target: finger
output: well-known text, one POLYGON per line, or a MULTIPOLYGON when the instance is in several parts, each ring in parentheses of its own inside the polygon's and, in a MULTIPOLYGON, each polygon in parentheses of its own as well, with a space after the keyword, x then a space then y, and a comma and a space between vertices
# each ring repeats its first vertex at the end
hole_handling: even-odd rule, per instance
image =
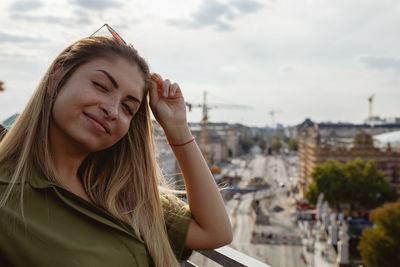
POLYGON ((156 73, 152 73, 151 76, 152 81, 154 81, 157 85, 157 90, 161 90, 163 81, 162 77, 160 75, 156 73))
POLYGON ((169 80, 167 79, 166 78, 163 82, 162 87, 162 95, 164 98, 168 97, 169 93, 170 86, 171 84, 169 80))
POLYGON ((176 93, 179 88, 179 86, 176 82, 174 83, 170 86, 169 95, 170 96, 175 96, 176 93))
POLYGON ((152 86, 150 90, 150 105, 154 104, 155 103, 159 100, 158 90, 159 86, 158 87, 157 82, 152 79, 151 84, 152 82, 152 86))

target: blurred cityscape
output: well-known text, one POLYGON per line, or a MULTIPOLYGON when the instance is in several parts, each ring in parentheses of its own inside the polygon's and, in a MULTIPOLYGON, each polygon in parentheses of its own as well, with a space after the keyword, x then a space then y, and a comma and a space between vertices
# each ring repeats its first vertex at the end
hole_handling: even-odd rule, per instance
MULTIPOLYGON (((364 167, 369 165, 365 163, 370 161, 392 190, 400 195, 400 118, 383 119, 378 117, 369 118, 362 124, 338 123, 318 123, 308 119, 294 126, 284 127, 278 124, 274 127, 248 127, 242 124, 212 123, 205 118, 199 123, 190 123, 190 127, 208 162, 217 183, 223 188, 222 192, 234 231, 234 238, 231 247, 271 266, 365 266, 361 258, 358 246, 363 229, 373 227, 373 223, 369 220, 369 212, 387 201, 396 201, 397 197, 384 196, 382 192, 377 193, 366 184, 357 185, 351 195, 368 190, 366 199, 379 199, 368 204, 347 202, 337 195, 338 205, 334 205, 328 191, 324 200, 324 195, 319 192, 314 201, 307 192, 314 179, 312 173, 316 166, 322 166, 328 160, 335 160, 340 166, 361 161, 364 167)), ((180 172, 160 127, 156 127, 157 158, 166 175, 180 172)), ((189 260, 197 266, 221 266, 199 254, 194 254, 189 260)), ((182 181, 182 176, 170 176, 172 182, 178 186, 182 181)))
MULTIPOLYGON (((341 123, 321 123, 307 119, 297 125, 284 127, 278 124, 273 127, 250 127, 242 124, 214 123, 208 121, 207 110, 203 107, 203 120, 198 123, 188 123, 207 161, 216 181, 222 189, 222 194, 234 229, 234 238, 230 247, 270 266, 365 266, 360 251, 360 239, 364 229, 376 227, 369 219, 370 212, 386 202, 395 201, 400 193, 400 118, 385 119, 371 116, 364 122, 359 124, 341 123), (357 168, 366 168, 363 175, 356 178, 362 180, 352 188, 348 185, 342 188, 334 182, 340 180, 337 173, 340 168, 351 170, 353 174, 357 168), (327 175, 335 180, 324 188, 319 182, 327 175), (379 181, 380 176, 391 189, 376 185, 379 181), (368 180, 377 181, 374 186, 369 187, 368 180)), ((183 184, 179 169, 160 126, 154 121, 155 131, 156 155, 161 168, 172 185, 178 188, 183 184)), ((189 260, 196 266, 222 266, 195 252, 189 260)), ((16 114, 1 123, 6 128, 10 127, 18 115, 16 114)))

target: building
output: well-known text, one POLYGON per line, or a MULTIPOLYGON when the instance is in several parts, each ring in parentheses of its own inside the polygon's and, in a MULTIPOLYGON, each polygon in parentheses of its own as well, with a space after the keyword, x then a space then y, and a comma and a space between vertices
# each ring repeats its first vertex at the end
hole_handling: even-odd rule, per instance
MULTIPOLYGON (((331 159, 344 163, 349 160, 359 158, 366 161, 373 160, 377 168, 384 172, 390 184, 395 188, 400 196, 400 153, 393 150, 390 143, 384 144, 374 139, 372 135, 358 125, 354 127, 348 124, 346 130, 342 127, 338 127, 340 131, 334 131, 333 125, 330 125, 326 128, 321 130, 321 124, 317 126, 314 124, 310 127, 299 127, 299 174, 301 188, 304 193, 308 186, 312 181, 311 172, 315 166, 323 164, 326 160, 331 159), (356 132, 353 128, 357 129, 356 132)), ((371 129, 367 127, 370 132, 386 132, 384 128, 378 129, 371 129)), ((397 126, 389 126, 393 128, 397 128, 397 126)))
POLYGON ((240 138, 248 133, 250 128, 239 124, 218 123, 208 122, 206 134, 204 137, 203 129, 199 123, 189 123, 190 128, 192 133, 195 137, 197 142, 205 156, 210 167, 213 165, 219 165, 227 162, 229 158, 238 156, 242 154, 242 151, 240 145, 240 138))
POLYGON ((393 132, 381 134, 374 136, 374 141, 375 139, 378 143, 379 141, 379 145, 382 146, 389 143, 390 145, 392 150, 395 151, 400 152, 400 131, 395 131, 393 132))

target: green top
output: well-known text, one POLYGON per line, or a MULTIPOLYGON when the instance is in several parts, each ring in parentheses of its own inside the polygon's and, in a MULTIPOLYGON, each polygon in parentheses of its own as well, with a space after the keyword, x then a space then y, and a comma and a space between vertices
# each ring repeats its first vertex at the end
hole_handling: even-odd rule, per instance
MULTIPOLYGON (((92 204, 47 180, 42 171, 34 171, 27 181, 24 186, 24 211, 25 219, 23 219, 20 210, 15 208, 19 203, 19 193, 13 196, 14 201, 8 201, 0 211, 0 266, 6 266, 131 266, 149 266, 154 265, 144 244, 138 240, 132 229, 125 223, 115 218, 102 208, 92 204)), ((175 196, 162 196, 161 198, 169 240, 178 260, 186 260, 190 255, 191 251, 184 247, 187 232, 191 218, 191 214, 187 206, 175 196)), ((3 166, 0 170, 0 196, 4 192, 10 180, 10 176, 3 166)), ((18 188, 21 186, 16 184, 14 188, 18 188)))

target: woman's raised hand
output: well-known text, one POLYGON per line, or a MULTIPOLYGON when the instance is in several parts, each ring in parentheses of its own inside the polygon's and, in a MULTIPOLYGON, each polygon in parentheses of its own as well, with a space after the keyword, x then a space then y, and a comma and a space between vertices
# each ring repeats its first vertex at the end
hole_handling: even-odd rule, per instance
POLYGON ((150 106, 153 113, 158 123, 162 126, 164 130, 170 129, 174 129, 176 127, 187 127, 186 110, 185 104, 184 100, 183 95, 177 83, 172 83, 167 79, 164 80, 159 74, 153 73, 151 76, 152 82, 152 86, 150 94, 150 106))

